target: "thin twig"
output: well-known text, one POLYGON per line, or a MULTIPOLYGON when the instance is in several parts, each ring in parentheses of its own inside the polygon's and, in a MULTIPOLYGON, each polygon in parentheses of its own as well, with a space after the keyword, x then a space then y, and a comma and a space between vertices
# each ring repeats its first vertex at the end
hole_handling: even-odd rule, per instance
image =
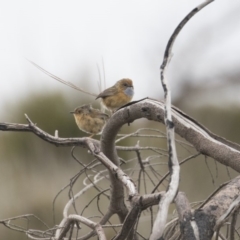
MULTIPOLYGON (((161 184, 167 177, 168 176, 170 175, 170 171, 168 171, 162 178, 159 182, 154 188, 151 193, 154 193, 161 184)), ((179 163, 179 165, 181 165, 190 160, 194 158, 195 158, 201 154, 199 153, 196 154, 186 158, 179 163)))

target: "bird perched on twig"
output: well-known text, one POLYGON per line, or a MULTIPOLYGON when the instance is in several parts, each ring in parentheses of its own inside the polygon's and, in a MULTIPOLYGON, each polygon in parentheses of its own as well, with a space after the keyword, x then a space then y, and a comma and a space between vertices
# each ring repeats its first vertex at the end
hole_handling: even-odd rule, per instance
POLYGON ((134 94, 134 89, 133 84, 131 79, 125 78, 118 81, 117 81, 115 85, 111 87, 106 89, 97 96, 96 99, 101 98, 103 104, 108 110, 113 111, 130 102, 134 94))
POLYGON ((93 136, 102 132, 102 129, 109 117, 108 114, 102 113, 100 110, 92 108, 93 107, 89 104, 87 105, 83 105, 79 107, 78 106, 75 110, 71 112, 69 112, 73 114, 77 125, 79 128, 81 130, 87 133, 92 134, 88 137, 93 137, 93 136))

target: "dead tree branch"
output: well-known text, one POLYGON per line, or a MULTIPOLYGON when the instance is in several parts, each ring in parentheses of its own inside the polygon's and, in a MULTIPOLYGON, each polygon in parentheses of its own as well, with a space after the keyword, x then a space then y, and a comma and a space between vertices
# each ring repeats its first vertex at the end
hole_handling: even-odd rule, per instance
POLYGON ((178 190, 179 182, 180 169, 177 157, 175 142, 174 131, 174 124, 172 120, 171 97, 171 93, 169 85, 166 79, 166 70, 171 58, 173 45, 178 35, 185 25, 194 15, 211 2, 214 0, 209 0, 199 6, 191 11, 181 22, 174 31, 168 42, 164 55, 163 62, 160 68, 160 73, 162 86, 164 91, 165 104, 164 109, 165 115, 164 120, 166 127, 167 135, 167 139, 169 154, 169 161, 170 181, 165 195, 159 203, 159 208, 157 216, 154 223, 152 233, 149 240, 153 240, 161 238, 167 219, 169 205, 171 204, 175 197, 178 190))
MULTIPOLYGON (((175 132, 194 146, 196 150, 203 154, 213 158, 220 163, 230 167, 240 173, 240 145, 234 143, 212 133, 195 120, 175 107, 172 107, 173 122, 175 126, 175 132)), ((163 103, 152 99, 145 99, 145 100, 132 104, 116 112, 108 122, 102 134, 102 139, 101 148, 106 148, 104 154, 115 163, 115 165, 119 165, 119 160, 117 156, 115 147, 114 140, 117 132, 124 124, 132 122, 137 119, 144 118, 163 123, 164 121, 164 107, 163 103)), ((90 141, 95 145, 99 145, 99 141, 89 138, 61 138, 53 136, 45 132, 31 122, 29 124, 7 123, 0 123, 0 131, 24 131, 33 133, 45 141, 46 141, 57 146, 79 146, 87 148, 90 141)))
MULTIPOLYGON (((99 222, 101 225, 107 223, 106 222, 112 214, 118 214, 119 218, 123 224, 132 215, 129 213, 141 212, 145 205, 147 207, 157 204, 164 194, 159 195, 159 193, 153 194, 151 200, 148 204, 143 204, 146 195, 140 196, 131 180, 119 167, 119 159, 117 153, 117 148, 115 145, 115 140, 117 133, 121 126, 127 123, 132 123, 135 119, 144 118, 164 123, 164 107, 163 103, 150 99, 146 99, 130 105, 118 111, 112 116, 103 130, 102 137, 100 142, 89 138, 59 138, 51 135, 38 128, 28 117, 29 125, 23 125, 8 123, 0 123, 0 130, 5 131, 23 131, 32 132, 44 140, 57 146, 80 146, 89 149, 93 156, 97 157, 106 167, 112 175, 110 179, 112 187, 111 198, 109 205, 109 212, 108 217, 105 217, 99 222), (125 204, 124 193, 123 188, 128 189, 128 198, 131 204, 130 211, 125 204), (157 198, 153 196, 158 196, 157 198)), ((175 126, 175 131, 193 145, 196 149, 205 154, 228 166, 232 167, 235 171, 240 171, 240 155, 239 146, 215 136, 190 117, 173 107, 172 110, 173 118, 173 122, 175 126)), ((230 214, 238 206, 238 202, 230 207, 229 203, 227 208, 230 214)), ((228 214, 225 210, 215 217, 216 221, 222 215, 224 220, 228 214)), ((94 231, 79 239, 88 239, 96 232, 94 231)), ((120 231, 119 236, 130 234, 124 231, 120 231)), ((196 211, 195 218, 203 211, 196 211)), ((207 203, 200 209, 206 209, 207 203)), ((136 222, 132 221, 132 229, 136 222)), ((220 203, 217 207, 222 208, 220 203)), ((65 217, 70 217, 67 213, 65 217)))

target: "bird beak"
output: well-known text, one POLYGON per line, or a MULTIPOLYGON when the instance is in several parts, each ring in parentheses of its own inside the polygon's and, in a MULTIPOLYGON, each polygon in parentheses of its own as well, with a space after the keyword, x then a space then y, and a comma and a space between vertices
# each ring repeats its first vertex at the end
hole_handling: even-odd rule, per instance
POLYGON ((70 114, 74 114, 76 112, 72 111, 71 110, 70 114))

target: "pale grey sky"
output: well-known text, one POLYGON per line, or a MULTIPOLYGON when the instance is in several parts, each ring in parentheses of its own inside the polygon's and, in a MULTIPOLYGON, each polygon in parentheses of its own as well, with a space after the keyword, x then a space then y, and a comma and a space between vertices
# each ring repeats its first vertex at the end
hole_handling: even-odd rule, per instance
MULTIPOLYGON (((129 0, 116 1, 104 0, 80 1, 18 0, 2 1, 0 3, 0 93, 1 97, 0 109, 8 102, 18 101, 25 94, 37 91, 48 91, 55 89, 65 92, 67 87, 47 77, 25 60, 25 57, 35 62, 50 72, 79 86, 83 84, 86 79, 81 78, 81 72, 90 71, 89 75, 88 86, 92 85, 92 91, 98 92, 96 81, 98 77, 96 63, 102 64, 100 59, 104 59, 107 87, 111 86, 118 80, 124 77, 132 78, 135 86, 135 100, 147 96, 151 97, 162 96, 162 90, 159 78, 159 68, 167 41, 176 26, 189 11, 202 2, 198 0, 153 0, 149 1, 137 0, 133 1, 129 0)), ((187 24, 177 40, 173 50, 174 54, 170 67, 168 77, 173 89, 173 97, 177 92, 181 78, 185 76, 202 78, 239 65, 240 55, 239 43, 240 39, 240 2, 236 0, 216 0, 198 14, 187 24)))

